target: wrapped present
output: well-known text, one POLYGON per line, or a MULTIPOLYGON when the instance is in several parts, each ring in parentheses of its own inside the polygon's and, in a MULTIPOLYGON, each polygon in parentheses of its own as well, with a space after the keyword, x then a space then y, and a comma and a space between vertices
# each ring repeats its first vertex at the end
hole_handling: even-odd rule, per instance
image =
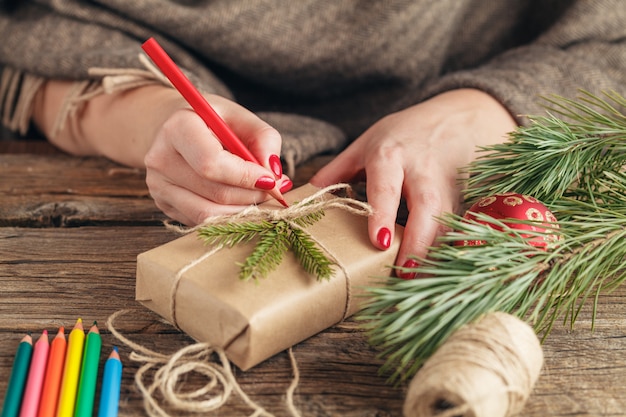
MULTIPOLYGON (((321 250, 333 261, 331 278, 321 281, 306 271, 291 251, 287 252, 278 266, 264 278, 246 281, 239 279, 241 264, 254 248, 254 241, 228 246, 207 245, 195 232, 189 233, 166 244, 140 254, 137 259, 136 299, 198 341, 205 342, 224 349, 230 360, 245 371, 268 358, 338 323, 358 311, 363 299, 365 287, 379 285, 392 271, 403 231, 402 226, 397 226, 391 246, 387 251, 378 250, 370 243, 367 230, 367 217, 351 211, 329 206, 320 220, 303 228, 321 250)), ((321 190, 311 185, 305 185, 289 192, 284 198, 293 206, 321 190)), ((284 210, 275 201, 263 203, 259 208, 270 211, 284 210)), ((324 197, 333 201, 338 198, 324 192, 324 197)))

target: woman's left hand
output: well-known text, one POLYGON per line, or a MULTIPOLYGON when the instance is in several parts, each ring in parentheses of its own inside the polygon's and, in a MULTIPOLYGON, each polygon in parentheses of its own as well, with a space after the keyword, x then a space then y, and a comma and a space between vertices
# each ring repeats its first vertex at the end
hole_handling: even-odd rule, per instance
MULTIPOLYGON (((374 214, 369 218, 368 227, 369 236, 372 244, 382 250, 388 248, 393 238, 394 227, 401 197, 405 198, 409 212, 402 242, 396 261, 398 266, 413 267, 417 265, 411 256, 424 257, 442 230, 436 218, 446 212, 457 212, 462 201, 463 184, 458 170, 469 164, 477 155, 477 147, 503 142, 507 137, 507 133, 516 128, 516 122, 505 107, 491 96, 481 91, 472 89, 460 89, 443 93, 424 102, 385 117, 372 126, 310 180, 312 184, 320 187, 339 182, 348 182, 364 176, 368 201, 374 209, 374 214)), ((412 274, 396 273, 404 278, 411 278, 412 274)))

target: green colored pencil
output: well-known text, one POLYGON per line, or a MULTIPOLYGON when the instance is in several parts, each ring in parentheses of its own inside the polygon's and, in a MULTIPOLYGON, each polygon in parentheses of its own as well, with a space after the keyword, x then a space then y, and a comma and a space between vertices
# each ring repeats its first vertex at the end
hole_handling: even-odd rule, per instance
POLYGON ((95 395, 97 379, 101 348, 101 338, 96 321, 87 334, 84 351, 80 377, 74 417, 91 417, 93 413, 95 395))
POLYGON ((12 370, 3 405, 1 417, 16 417, 20 414, 20 409, 25 386, 30 364, 33 348, 32 337, 26 334, 22 339, 19 345, 15 356, 12 370))

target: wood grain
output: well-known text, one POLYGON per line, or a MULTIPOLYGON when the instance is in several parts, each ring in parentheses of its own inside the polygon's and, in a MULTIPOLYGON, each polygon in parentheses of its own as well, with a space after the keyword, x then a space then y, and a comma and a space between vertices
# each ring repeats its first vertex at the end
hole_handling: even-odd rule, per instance
MULTIPOLYGON (((131 340, 159 352, 173 352, 190 344, 192 340, 134 301, 136 255, 177 237, 161 225, 164 216, 155 208, 146 189, 141 171, 127 169, 99 158, 73 158, 60 154, 52 155, 19 153, 0 155, 0 392, 4 393, 17 344, 25 332, 40 333, 44 328, 53 333, 60 326, 70 328, 79 316, 87 323, 97 320, 103 335, 103 351, 107 352, 114 345, 119 345, 124 363, 123 386, 120 416, 144 416, 142 400, 133 380, 139 364, 130 360, 130 349, 115 338, 105 326, 108 316, 121 309, 132 310, 116 322, 116 328, 131 340)), ((529 417, 562 416, 625 416, 626 410, 626 289, 618 288, 615 293, 600 296, 595 330, 591 331, 592 307, 586 303, 574 328, 557 325, 544 344, 545 366, 535 389, 522 414, 529 417)), ((356 321, 350 319, 294 346, 293 350, 301 375, 301 380, 295 395, 295 404, 303 416, 399 416, 407 385, 393 386, 377 373, 382 363, 356 321)), ((285 392, 292 378, 292 368, 287 353, 283 352, 246 372, 235 369, 237 380, 248 395, 276 416, 290 416, 284 404, 285 392)), ((252 412, 239 397, 233 396, 217 415, 248 415, 252 412)), ((308 164, 299 171, 298 185, 311 176, 327 159, 321 158, 308 164)), ((190 374, 186 386, 198 386, 202 380, 198 374, 190 374)))

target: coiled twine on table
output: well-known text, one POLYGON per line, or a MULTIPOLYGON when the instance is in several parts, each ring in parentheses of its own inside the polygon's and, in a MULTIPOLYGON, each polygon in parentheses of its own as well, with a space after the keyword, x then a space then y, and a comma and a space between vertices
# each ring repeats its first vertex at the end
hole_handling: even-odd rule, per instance
POLYGON ((512 315, 496 311, 485 316, 475 323, 467 325, 452 334, 449 338, 421 368, 410 383, 403 410, 405 417, 503 417, 513 415, 521 411, 539 376, 543 363, 543 354, 540 343, 533 329, 527 324, 512 315))

